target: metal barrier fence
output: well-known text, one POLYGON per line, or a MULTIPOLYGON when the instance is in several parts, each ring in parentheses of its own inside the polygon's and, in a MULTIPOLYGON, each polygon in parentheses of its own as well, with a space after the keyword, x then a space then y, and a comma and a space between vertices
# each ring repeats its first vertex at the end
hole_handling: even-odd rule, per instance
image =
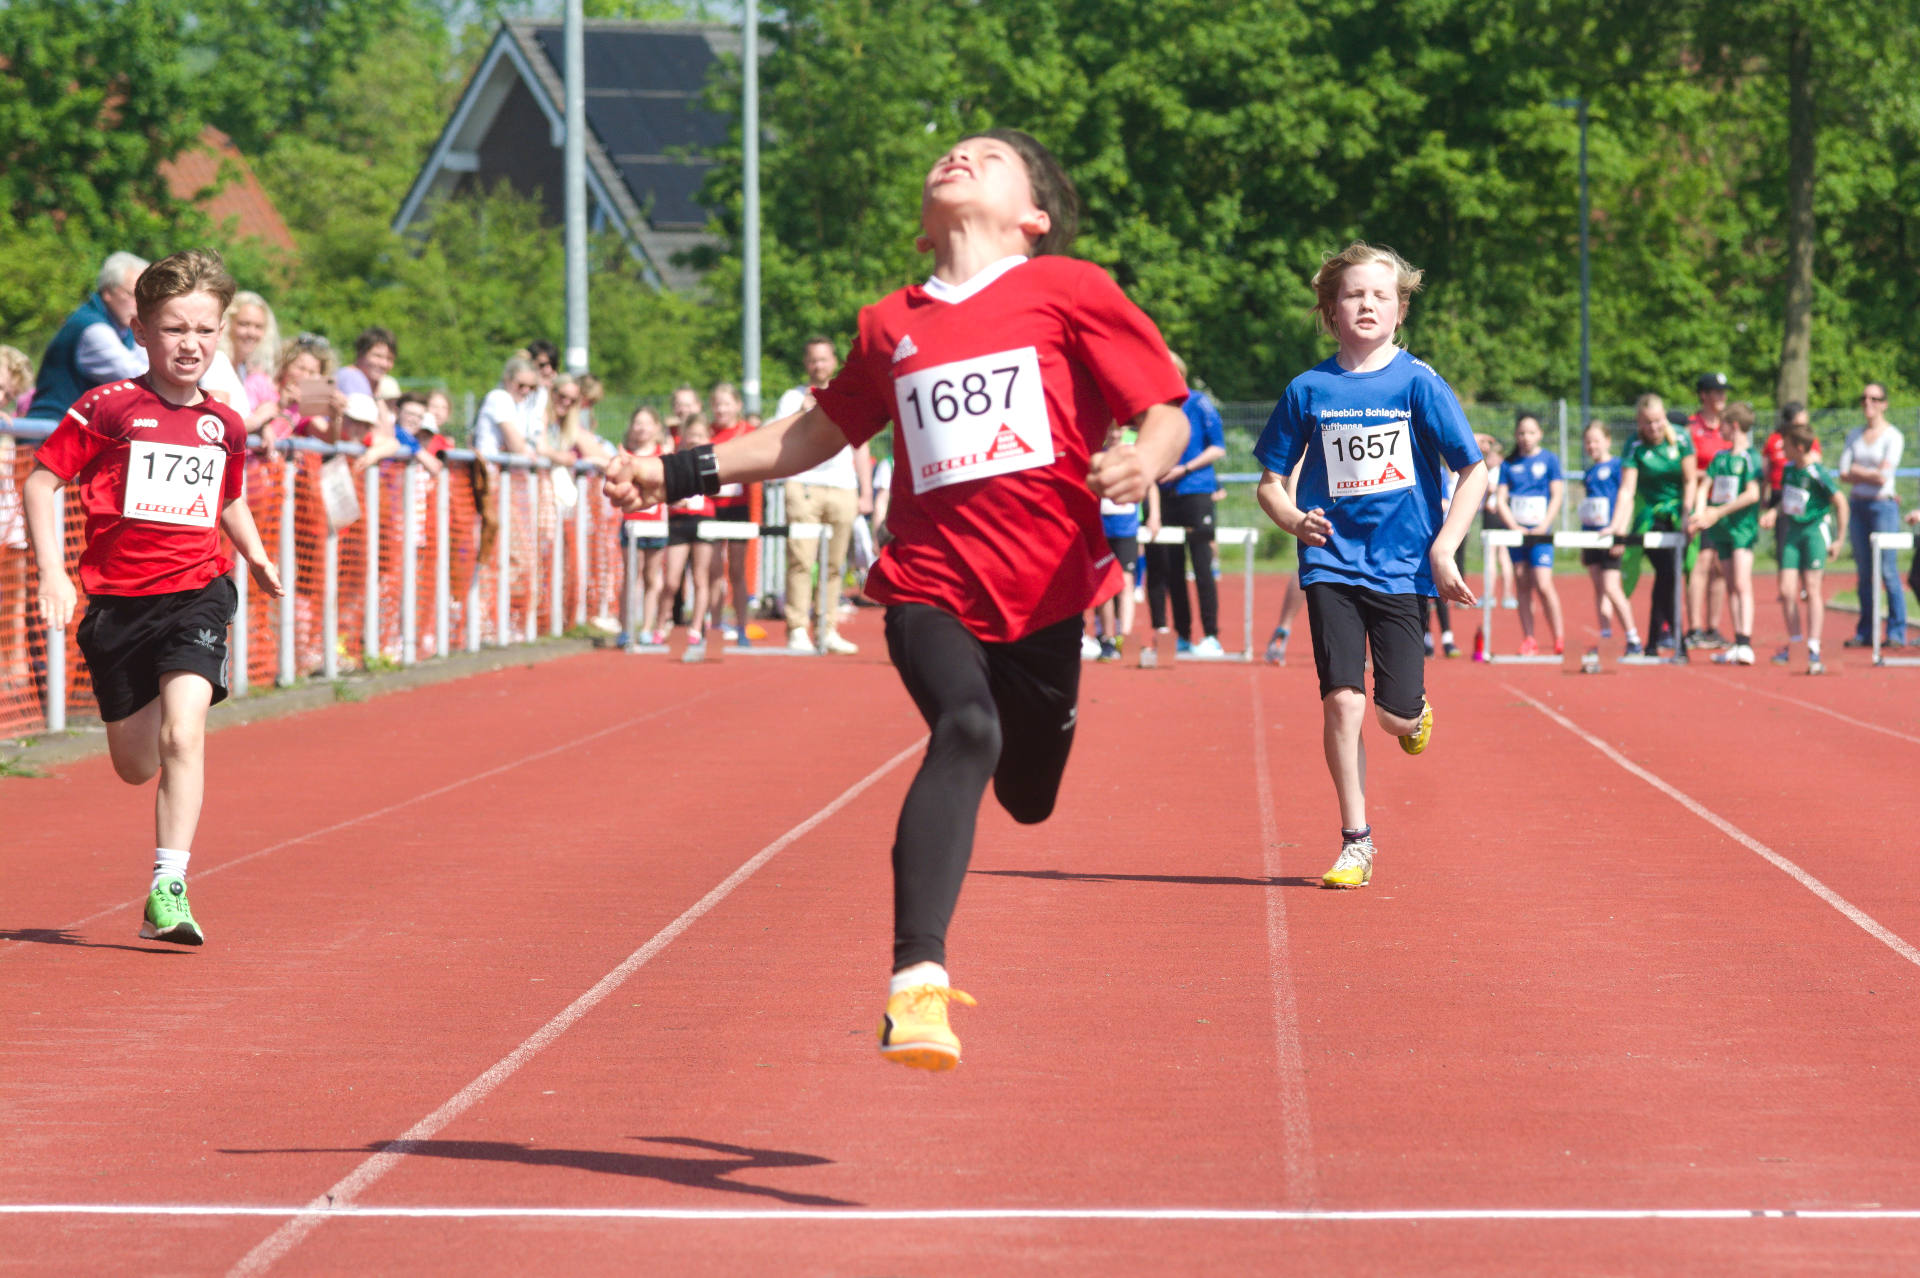
MULTIPOLYGON (((592 620, 612 627, 618 610, 623 568, 617 532, 622 515, 601 497, 602 476, 584 462, 558 478, 550 462, 517 457, 478 459, 472 452, 450 451, 436 476, 419 460, 388 459, 353 476, 350 459, 365 453, 361 446, 296 439, 246 458, 246 500, 268 550, 276 554, 285 593, 277 602, 250 591, 244 565, 235 564, 240 601, 232 631, 230 689, 238 697, 255 684, 290 684, 304 677, 337 678, 343 670, 396 666, 563 633, 592 620), (342 518, 342 504, 360 508, 354 518, 342 518)), ((64 728, 69 712, 94 710, 91 686, 70 629, 50 632, 36 616, 37 574, 25 539, 19 492, 32 466, 31 447, 0 448, 0 738, 64 728)), ((77 503, 62 502, 66 557, 75 585, 84 529, 77 503)), ((11 436, 34 444, 47 433, 15 422, 11 436)))

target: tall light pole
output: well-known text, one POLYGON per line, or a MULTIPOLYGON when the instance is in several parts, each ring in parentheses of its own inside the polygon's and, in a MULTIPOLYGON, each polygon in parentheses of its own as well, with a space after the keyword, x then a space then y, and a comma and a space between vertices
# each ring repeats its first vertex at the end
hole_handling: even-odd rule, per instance
POLYGON ((564 357, 568 371, 576 374, 586 371, 588 363, 588 271, 586 230, 584 76, 582 0, 566 0, 563 30, 565 90, 564 176, 566 280, 566 345, 564 357))
POLYGON ((743 308, 743 408, 748 415, 757 415, 761 409, 760 229, 757 27, 757 0, 745 0, 743 16, 743 260, 742 304, 743 308))
POLYGON ((1588 168, 1589 100, 1582 98, 1560 99, 1555 105, 1575 110, 1579 134, 1578 168, 1579 197, 1580 311, 1580 420, 1582 430, 1590 419, 1592 398, 1590 355, 1590 259, 1589 236, 1590 214, 1588 168))

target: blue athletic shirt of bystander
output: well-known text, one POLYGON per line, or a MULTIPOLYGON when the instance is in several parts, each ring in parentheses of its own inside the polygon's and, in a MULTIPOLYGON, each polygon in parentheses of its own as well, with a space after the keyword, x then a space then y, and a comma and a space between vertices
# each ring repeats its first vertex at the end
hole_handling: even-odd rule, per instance
POLYGON ((1384 594, 1435 595, 1428 552, 1444 519, 1441 482, 1444 472, 1468 466, 1482 458, 1459 402, 1445 380, 1427 364, 1401 350, 1384 369, 1349 373, 1334 357, 1295 378, 1277 404, 1253 451, 1262 467, 1285 476, 1304 453, 1296 501, 1302 510, 1322 509, 1332 528, 1325 545, 1299 547, 1302 585, 1329 582, 1363 587, 1384 594))
POLYGON ((1621 470, 1619 459, 1609 458, 1587 468, 1583 475, 1584 498, 1579 507, 1581 525, 1584 530, 1603 530, 1611 524, 1620 486, 1621 470))

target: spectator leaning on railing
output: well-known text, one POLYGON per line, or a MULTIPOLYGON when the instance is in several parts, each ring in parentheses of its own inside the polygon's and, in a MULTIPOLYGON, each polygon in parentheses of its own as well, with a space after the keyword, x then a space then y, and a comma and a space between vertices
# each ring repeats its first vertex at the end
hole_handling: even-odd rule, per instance
POLYGON ((343 395, 362 394, 375 396, 382 378, 390 374, 397 361, 397 342, 391 330, 378 326, 368 326, 356 338, 354 363, 340 370, 335 380, 343 395))
POLYGON ((135 314, 135 286, 148 263, 134 254, 118 251, 107 258, 97 278, 96 290, 65 322, 44 351, 33 402, 25 416, 44 422, 57 422, 86 391, 103 384, 137 376, 147 370, 147 351, 136 344, 130 324, 135 314))

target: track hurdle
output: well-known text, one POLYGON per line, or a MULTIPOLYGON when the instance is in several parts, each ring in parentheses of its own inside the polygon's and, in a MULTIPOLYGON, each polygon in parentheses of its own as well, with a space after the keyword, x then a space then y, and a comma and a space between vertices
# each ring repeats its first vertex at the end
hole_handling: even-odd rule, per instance
POLYGON ((1882 551, 1913 551, 1915 538, 1911 532, 1877 532, 1870 535, 1870 553, 1873 570, 1871 574, 1872 660, 1875 667, 1920 667, 1920 657, 1890 657, 1883 655, 1881 619, 1886 615, 1885 580, 1878 567, 1882 551))
MULTIPOLYGON (((1482 630, 1485 661, 1506 664, 1564 664, 1564 656, 1544 654, 1531 657, 1496 655, 1494 641, 1495 595, 1495 551, 1547 543, 1558 549, 1605 549, 1617 544, 1639 545, 1646 549, 1674 549, 1683 561, 1687 535, 1678 531, 1654 531, 1617 537, 1604 532, 1580 531, 1549 533, 1526 533, 1511 529, 1489 529, 1482 532, 1483 551, 1482 630)), ((1644 656, 1619 658, 1621 665, 1684 664, 1688 659, 1682 636, 1676 633, 1674 656, 1662 659, 1650 651, 1644 656)), ((1673 595, 1676 630, 1683 630, 1685 573, 1676 567, 1673 595)), ((1651 648, 1653 635, 1646 636, 1651 648)))
MULTIPOLYGON (((1248 527, 1218 527, 1212 533, 1216 545, 1240 545, 1243 549, 1243 614, 1245 649, 1238 652, 1224 652, 1218 656, 1202 656, 1191 653, 1179 655, 1179 661, 1227 662, 1249 662, 1254 660, 1254 558, 1260 535, 1259 529, 1248 527)), ((1188 538, 1188 529, 1181 527, 1161 527, 1150 544, 1184 545, 1188 538)), ((1172 647, 1164 654, 1159 653, 1155 644, 1141 647, 1142 664, 1151 666, 1144 659, 1148 650, 1156 650, 1156 664, 1172 665, 1172 647)), ((1184 590, 1184 576, 1177 584, 1184 590)))
MULTIPOLYGON (((819 570, 823 576, 829 571, 830 530, 826 525, 814 523, 786 524, 766 524, 721 520, 700 520, 694 533, 700 541, 711 543, 798 538, 814 537, 817 541, 819 570)), ((721 626, 710 628, 705 649, 689 649, 678 659, 688 662, 720 659, 722 654, 748 656, 818 656, 819 650, 797 652, 782 644, 767 643, 762 646, 723 645, 721 626)), ((634 598, 636 583, 633 578, 636 557, 629 555, 626 564, 628 599, 634 598)), ((653 651, 665 650, 655 644, 653 651)), ((635 648, 643 652, 650 649, 635 648)))

